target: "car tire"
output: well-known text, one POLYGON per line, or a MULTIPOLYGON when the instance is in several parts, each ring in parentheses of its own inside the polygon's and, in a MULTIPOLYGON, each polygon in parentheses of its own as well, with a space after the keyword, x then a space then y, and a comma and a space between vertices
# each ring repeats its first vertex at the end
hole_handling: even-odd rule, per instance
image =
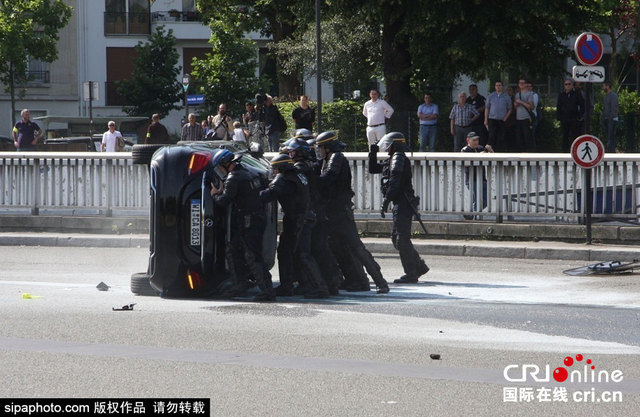
POLYGON ((131 276, 131 293, 142 296, 156 296, 160 293, 152 287, 150 283, 150 276, 146 273, 136 273, 131 276))
POLYGON ((150 144, 137 144, 132 147, 132 159, 134 164, 145 165, 149 165, 152 159, 154 152, 166 145, 150 144))

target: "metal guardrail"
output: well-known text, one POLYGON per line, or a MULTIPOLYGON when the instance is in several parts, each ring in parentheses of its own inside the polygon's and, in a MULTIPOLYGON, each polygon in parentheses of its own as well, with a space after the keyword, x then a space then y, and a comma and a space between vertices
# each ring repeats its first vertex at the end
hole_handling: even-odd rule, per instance
MULTIPOLYGON (((576 166, 568 154, 473 154, 451 153, 414 153, 408 155, 413 167, 414 188, 420 197, 420 212, 427 216, 480 216, 500 222, 504 219, 544 218, 579 223, 584 215, 585 178, 584 171, 576 166)), ((83 215, 88 214, 114 216, 134 215, 147 216, 149 205, 149 175, 146 166, 133 165, 130 153, 0 152, 0 212, 29 212, 35 214, 83 215)), ((594 190, 592 199, 594 217, 632 220, 637 221, 640 213, 640 199, 638 195, 640 154, 615 154, 606 156, 602 164, 590 171, 594 190)), ((355 211, 361 214, 377 213, 382 203, 379 176, 368 174, 368 158, 366 153, 346 153, 352 168, 355 211)))

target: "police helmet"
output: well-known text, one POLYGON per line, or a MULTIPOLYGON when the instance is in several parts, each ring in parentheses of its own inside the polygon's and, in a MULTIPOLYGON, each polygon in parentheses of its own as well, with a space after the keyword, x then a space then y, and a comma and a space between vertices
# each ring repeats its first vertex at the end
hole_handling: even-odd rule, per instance
POLYGON ((291 142, 295 140, 295 138, 291 138, 289 139, 280 145, 279 149, 279 153, 282 154, 288 153, 289 152, 288 147, 291 142))
POLYGON ((293 161, 288 154, 280 154, 271 159, 270 163, 272 168, 278 169, 280 171, 287 171, 294 168, 294 164, 293 161))
POLYGON ((332 143, 337 142, 337 136, 335 132, 333 131, 327 131, 320 134, 316 137, 315 144, 318 146, 331 146, 332 143))
POLYGON ((299 152, 302 156, 306 157, 310 152, 311 150, 309 144, 304 139, 300 138, 296 138, 288 145, 288 149, 291 153, 291 151, 299 152))
POLYGON ((380 140, 377 145, 382 152, 388 152, 391 147, 395 144, 406 144, 406 140, 404 136, 401 132, 392 132, 383 136, 380 140))
POLYGON ((308 139, 313 137, 313 133, 310 130, 303 128, 299 129, 298 128, 295 132, 295 138, 297 138, 308 139))
POLYGON ((214 152, 212 156, 211 163, 214 168, 215 173, 222 179, 224 179, 226 175, 226 172, 222 171, 220 167, 225 167, 226 171, 226 165, 233 161, 235 156, 232 152, 227 149, 219 149, 214 152))

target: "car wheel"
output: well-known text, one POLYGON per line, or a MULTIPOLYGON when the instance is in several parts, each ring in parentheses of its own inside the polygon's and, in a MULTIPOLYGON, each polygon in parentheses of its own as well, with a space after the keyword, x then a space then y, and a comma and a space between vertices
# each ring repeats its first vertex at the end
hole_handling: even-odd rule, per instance
POLYGON ((157 150, 161 148, 166 145, 150 144, 137 144, 132 147, 132 159, 134 164, 145 165, 150 164, 153 155, 157 150))
POLYGON ((132 275, 131 276, 131 292, 137 295, 146 296, 156 296, 160 293, 153 288, 150 283, 150 276, 146 273, 137 273, 132 275))

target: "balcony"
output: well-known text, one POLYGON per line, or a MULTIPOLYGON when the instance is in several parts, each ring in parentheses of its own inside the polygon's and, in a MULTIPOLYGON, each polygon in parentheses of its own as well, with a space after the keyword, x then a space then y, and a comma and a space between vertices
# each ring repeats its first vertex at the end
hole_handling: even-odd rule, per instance
POLYGON ((176 22, 202 22, 201 17, 197 11, 186 11, 171 10, 167 11, 156 11, 151 13, 151 20, 153 23, 176 22))
POLYGON ((199 13, 195 11, 186 11, 170 10, 168 11, 155 11, 151 13, 151 23, 154 28, 159 25, 163 25, 167 31, 171 29, 177 40, 189 40, 208 41, 211 36, 211 32, 209 28, 203 21, 199 13))
POLYGON ((105 35, 147 35, 151 33, 151 28, 150 26, 151 20, 149 12, 141 13, 111 12, 104 12, 104 31, 105 35))

